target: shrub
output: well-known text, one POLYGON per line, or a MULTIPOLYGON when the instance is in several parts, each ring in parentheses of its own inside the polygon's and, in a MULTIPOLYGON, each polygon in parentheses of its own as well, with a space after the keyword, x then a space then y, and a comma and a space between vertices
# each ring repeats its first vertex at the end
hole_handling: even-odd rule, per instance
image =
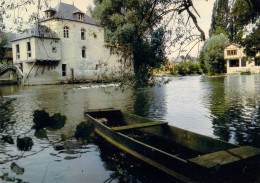
POLYGON ((213 75, 222 73, 226 72, 226 70, 224 58, 223 46, 225 46, 229 42, 227 37, 223 34, 218 34, 220 35, 215 35, 210 38, 204 45, 202 49, 200 54, 200 58, 199 58, 201 66, 204 71, 207 70, 207 71, 209 75, 213 75), (203 69, 204 66, 207 69, 203 69))
POLYGON ((185 75, 198 74, 202 74, 202 70, 200 68, 198 63, 195 63, 191 61, 185 61, 187 62, 182 62, 177 65, 174 65, 173 69, 171 70, 171 74, 174 75, 185 75))

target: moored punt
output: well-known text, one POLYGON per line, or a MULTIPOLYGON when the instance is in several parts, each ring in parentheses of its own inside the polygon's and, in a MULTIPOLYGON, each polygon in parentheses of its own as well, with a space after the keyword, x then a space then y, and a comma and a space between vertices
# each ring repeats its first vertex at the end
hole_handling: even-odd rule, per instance
POLYGON ((172 126, 162 121, 156 121, 117 110, 113 109, 95 109, 85 111, 87 119, 94 124, 96 133, 112 144, 136 157, 184 182, 190 182, 203 181, 207 182, 212 181, 234 180, 243 182, 244 180, 253 179, 257 176, 247 170, 251 170, 249 166, 255 168, 260 161, 260 149, 250 146, 239 146, 226 142, 202 135, 172 126))

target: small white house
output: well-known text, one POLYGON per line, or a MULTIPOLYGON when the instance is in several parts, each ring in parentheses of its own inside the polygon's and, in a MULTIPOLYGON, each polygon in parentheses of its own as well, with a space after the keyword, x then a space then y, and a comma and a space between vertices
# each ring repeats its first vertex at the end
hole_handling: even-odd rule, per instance
MULTIPOLYGON (((231 43, 224 46, 224 59, 226 60, 227 70, 227 74, 233 73, 237 73, 249 71, 253 73, 260 73, 260 60, 259 58, 254 60, 248 60, 244 52, 244 48, 240 45, 233 43, 231 43)), ((260 56, 259 52, 256 56, 260 56)))
POLYGON ((115 54, 111 54, 109 49, 104 46, 104 31, 103 27, 73 5, 67 4, 61 2, 54 8, 50 8, 45 11, 45 17, 41 18, 38 24, 29 29, 12 41, 13 57, 13 63, 17 66, 20 73, 23 77, 23 84, 27 85, 42 84, 55 84, 63 82, 89 80, 104 79, 101 77, 113 77, 113 71, 121 66, 117 60, 121 58, 115 54))

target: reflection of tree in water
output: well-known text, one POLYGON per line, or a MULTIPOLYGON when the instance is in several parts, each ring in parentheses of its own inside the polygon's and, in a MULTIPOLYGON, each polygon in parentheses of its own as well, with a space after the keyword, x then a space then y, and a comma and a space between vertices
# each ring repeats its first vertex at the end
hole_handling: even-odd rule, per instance
POLYGON ((114 182, 114 181, 122 183, 135 183, 148 182, 152 183, 165 182, 163 183, 178 182, 178 181, 174 179, 174 178, 164 173, 134 157, 122 151, 108 143, 104 143, 104 139, 97 137, 95 140, 95 144, 99 145, 100 151, 100 156, 102 160, 104 163, 104 167, 108 170, 112 171, 109 178, 103 181, 106 182, 114 182))
POLYGON ((223 84, 224 82, 223 77, 222 79, 216 78, 207 79, 211 87, 211 93, 209 97, 209 107, 211 112, 212 122, 214 130, 214 135, 218 136, 222 140, 227 141, 231 140, 232 135, 236 143, 240 145, 244 145, 251 144, 256 146, 260 146, 260 107, 255 98, 247 93, 241 93, 238 85, 233 83, 236 88, 232 88, 232 83, 226 84, 228 83, 223 84))
POLYGON ((163 120, 165 118, 167 111, 165 97, 166 99, 165 85, 161 85, 163 86, 156 86, 153 88, 147 87, 149 88, 137 89, 134 93, 134 114, 141 116, 150 117, 150 118, 163 120))

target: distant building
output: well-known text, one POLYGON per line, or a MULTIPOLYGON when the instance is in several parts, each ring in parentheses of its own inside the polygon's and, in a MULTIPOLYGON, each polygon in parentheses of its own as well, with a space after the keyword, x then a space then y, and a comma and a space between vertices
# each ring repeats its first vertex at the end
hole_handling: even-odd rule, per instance
POLYGON ((227 68, 227 72, 228 74, 233 73, 238 73, 242 71, 244 72, 249 71, 255 73, 260 73, 260 61, 259 57, 260 55, 259 53, 257 54, 258 58, 254 60, 248 60, 244 52, 244 48, 240 45, 233 43, 231 43, 224 46, 224 58, 226 62, 227 68))
POLYGON ((91 80, 102 79, 102 77, 113 77, 112 70, 119 67, 120 65, 117 61, 120 57, 117 55, 110 54, 110 50, 104 46, 104 28, 88 16, 73 5, 66 4, 60 2, 56 7, 45 10, 45 16, 40 20, 38 25, 35 25, 31 28, 12 41, 13 55, 14 64, 18 66, 18 70, 23 76, 23 82, 25 85, 42 84, 54 84, 64 82, 83 80, 91 80))

